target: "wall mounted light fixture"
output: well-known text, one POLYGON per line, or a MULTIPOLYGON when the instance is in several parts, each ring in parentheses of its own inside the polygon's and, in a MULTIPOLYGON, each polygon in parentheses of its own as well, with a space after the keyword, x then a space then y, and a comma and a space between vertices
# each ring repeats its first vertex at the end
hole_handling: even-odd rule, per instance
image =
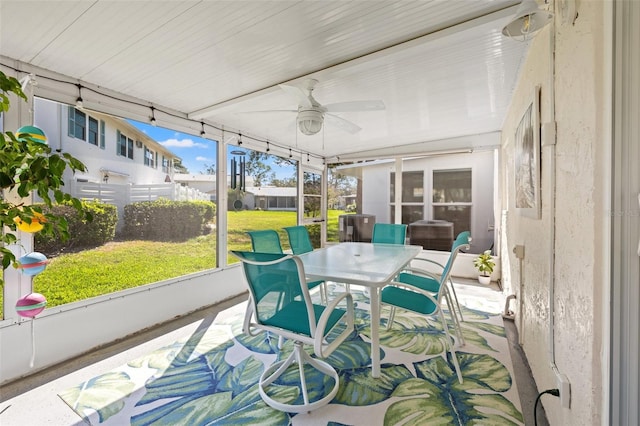
POLYGON ((523 0, 517 10, 515 15, 507 25, 501 30, 503 35, 518 41, 526 41, 530 39, 553 19, 553 13, 539 8, 535 0, 523 0))

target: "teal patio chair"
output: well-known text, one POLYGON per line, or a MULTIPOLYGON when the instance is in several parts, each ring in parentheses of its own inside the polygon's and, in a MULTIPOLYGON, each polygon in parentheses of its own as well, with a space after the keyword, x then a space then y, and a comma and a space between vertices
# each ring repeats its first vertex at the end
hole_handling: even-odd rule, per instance
POLYGON ((278 233, 274 230, 270 230, 247 231, 251 239, 252 249, 254 252, 282 254, 283 251, 278 233))
POLYGON ((459 382, 463 382, 454 346, 454 342, 445 319, 442 307, 443 298, 447 302, 460 342, 464 344, 461 328, 456 316, 452 311, 451 302, 447 295, 447 282, 450 278, 451 270, 457 254, 461 249, 469 247, 469 233, 465 231, 459 235, 453 245, 451 253, 438 282, 430 277, 412 273, 401 273, 396 280, 389 285, 384 287, 381 292, 381 304, 390 306, 391 310, 387 324, 387 329, 392 329, 396 309, 400 308, 428 316, 438 317, 445 333, 447 345, 450 351, 459 382))
POLYGON ((293 253, 297 255, 306 253, 311 251, 314 249, 312 244, 308 230, 306 227, 307 226, 300 225, 296 226, 292 226, 283 228, 287 233, 291 249, 293 253))
MULTIPOLYGON (((441 272, 436 274, 421 268, 411 267, 405 269, 406 275, 401 275, 399 281, 416 285, 428 291, 437 292, 439 288, 439 282, 441 274, 444 270, 445 266, 431 259, 421 258, 418 257, 413 260, 412 264, 419 262, 424 262, 438 268, 441 272), (416 276, 413 279, 411 275, 416 276)), ((469 231, 462 231, 455 239, 451 249, 450 255, 455 259, 457 252, 455 248, 462 245, 461 250, 468 250, 471 239, 469 231)), ((456 311, 460 321, 464 321, 463 315, 459 303, 453 282, 450 277, 447 283, 453 294, 453 298, 455 302, 456 311)), ((449 291, 447 289, 447 302, 451 309, 454 309, 449 291)))
POLYGON ((400 244, 404 245, 406 238, 407 224, 395 224, 375 223, 373 228, 372 243, 400 244))
POLYGON ((278 410, 293 413, 308 412, 328 404, 335 396, 339 387, 339 376, 335 369, 326 362, 317 358, 327 358, 354 330, 354 306, 351 294, 342 292, 327 306, 313 304, 306 283, 304 268, 301 260, 294 255, 233 251, 231 253, 242 261, 243 272, 251 295, 250 299, 252 315, 246 315, 242 331, 255 337, 256 330, 269 332, 293 341, 294 349, 287 358, 276 362, 267 368, 259 378, 258 387, 260 395, 266 404, 278 410), (291 392, 282 392, 285 386, 298 386, 298 396, 291 402, 291 392), (311 345, 316 358, 310 356, 304 349, 303 345, 311 345), (289 367, 297 363, 297 377, 289 367), (346 309, 337 306, 346 303, 346 309))
MULTIPOLYGON (((299 225, 284 228, 287 233, 292 252, 296 255, 303 254, 314 250, 308 231, 308 230, 305 226, 299 225)), ((323 279, 318 281, 314 281, 308 282, 309 290, 316 288, 315 287, 320 286, 320 295, 323 303, 327 303, 328 297, 326 282, 323 279)))

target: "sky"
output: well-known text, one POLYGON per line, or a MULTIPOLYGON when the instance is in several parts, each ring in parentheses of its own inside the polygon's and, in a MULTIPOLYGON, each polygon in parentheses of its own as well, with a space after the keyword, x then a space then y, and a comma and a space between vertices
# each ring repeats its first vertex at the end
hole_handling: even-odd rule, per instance
MULTIPOLYGON (((133 125, 159 143, 181 158, 183 164, 189 171, 189 173, 194 174, 204 173, 205 167, 213 165, 217 171, 216 151, 216 142, 214 141, 183 133, 161 127, 139 122, 132 120, 127 120, 133 125)), ((291 177, 295 171, 292 167, 282 168, 269 161, 268 160, 267 164, 271 166, 277 178, 281 179, 291 177)), ((239 147, 230 144, 227 151, 231 151, 239 147)))

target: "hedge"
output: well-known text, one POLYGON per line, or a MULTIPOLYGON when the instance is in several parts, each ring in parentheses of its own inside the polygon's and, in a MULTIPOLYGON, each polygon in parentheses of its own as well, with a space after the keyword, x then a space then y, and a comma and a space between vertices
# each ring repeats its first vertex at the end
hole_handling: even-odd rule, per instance
POLYGON ((61 204, 55 205, 50 208, 43 204, 38 204, 44 212, 64 217, 67 221, 69 238, 65 240, 59 233, 48 237, 37 232, 34 237, 34 249, 47 255, 51 255, 72 249, 100 246, 114 239, 118 217, 116 206, 98 201, 82 201, 83 210, 90 212, 93 217, 91 221, 84 220, 70 204, 61 204))
POLYGON ((207 226, 215 217, 215 204, 208 201, 172 201, 164 199, 147 202, 138 202, 126 205, 124 209, 124 220, 123 237, 127 239, 137 239, 159 241, 185 241, 191 238, 206 234, 211 231, 207 226))

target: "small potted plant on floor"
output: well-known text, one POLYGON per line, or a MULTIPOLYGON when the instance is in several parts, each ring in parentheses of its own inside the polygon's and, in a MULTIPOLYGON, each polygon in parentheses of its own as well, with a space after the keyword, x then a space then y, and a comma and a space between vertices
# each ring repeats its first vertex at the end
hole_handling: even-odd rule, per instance
POLYGON ((481 284, 488 285, 491 280, 491 274, 493 271, 495 266, 495 262, 491 254, 491 250, 487 250, 474 259, 474 265, 479 273, 478 279, 481 284))

